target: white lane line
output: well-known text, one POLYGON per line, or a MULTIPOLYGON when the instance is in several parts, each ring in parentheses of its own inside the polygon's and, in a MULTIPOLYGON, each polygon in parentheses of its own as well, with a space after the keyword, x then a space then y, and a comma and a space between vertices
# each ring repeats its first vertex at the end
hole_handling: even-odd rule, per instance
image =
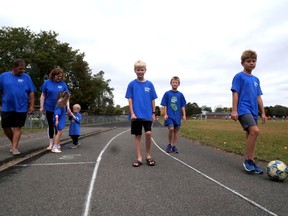
POLYGON ((95 182, 97 175, 97 173, 102 157, 103 154, 107 148, 111 143, 114 139, 126 132, 130 131, 130 129, 127 130, 122 132, 113 137, 105 146, 100 153, 96 161, 96 165, 95 165, 93 173, 90 184, 88 192, 85 203, 85 207, 84 211, 83 216, 87 216, 89 215, 91 199, 92 198, 92 194, 94 187, 95 182))
POLYGON ((40 166, 53 166, 68 165, 76 165, 91 164, 95 164, 95 162, 72 162, 68 163, 50 163, 34 164, 18 164, 13 166, 16 167, 25 167, 40 166))
POLYGON ((278 215, 270 211, 264 207, 250 199, 241 194, 234 190, 228 187, 214 179, 205 174, 193 167, 186 163, 175 157, 170 154, 166 153, 166 151, 165 151, 157 144, 153 138, 152 139, 152 140, 156 147, 170 157, 181 163, 201 175, 213 182, 229 191, 253 205, 261 209, 267 213, 274 216, 276 216, 278 215))

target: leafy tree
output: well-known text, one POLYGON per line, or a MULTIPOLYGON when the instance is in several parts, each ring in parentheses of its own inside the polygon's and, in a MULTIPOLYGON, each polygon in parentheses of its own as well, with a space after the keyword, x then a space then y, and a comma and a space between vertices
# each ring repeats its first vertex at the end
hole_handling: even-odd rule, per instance
POLYGON ((191 117, 191 116, 200 114, 202 113, 202 109, 198 106, 198 104, 194 102, 192 103, 188 102, 186 106, 186 113, 187 117, 191 117))

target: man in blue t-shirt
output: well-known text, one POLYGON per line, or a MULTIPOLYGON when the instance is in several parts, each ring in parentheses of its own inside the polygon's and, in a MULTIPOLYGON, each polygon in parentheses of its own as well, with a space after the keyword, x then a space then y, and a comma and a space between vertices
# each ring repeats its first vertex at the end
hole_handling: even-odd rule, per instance
POLYGON ((161 104, 164 108, 164 125, 169 127, 168 128, 169 132, 168 133, 168 144, 166 148, 166 152, 169 153, 171 152, 178 153, 178 148, 176 147, 178 139, 178 134, 181 124, 181 117, 185 122, 186 120, 186 111, 185 109, 186 105, 186 101, 184 95, 180 92, 178 91, 178 87, 180 84, 180 78, 176 76, 175 76, 170 80, 170 84, 172 88, 172 90, 166 91, 162 99, 161 104))
POLYGON ((138 60, 134 65, 134 70, 138 78, 129 83, 125 96, 128 100, 130 113, 131 125, 131 134, 135 135, 135 143, 137 155, 137 160, 131 165, 134 167, 138 167, 142 165, 141 140, 142 130, 142 126, 145 130, 146 144, 146 161, 149 166, 154 166, 155 162, 152 158, 150 153, 151 143, 151 132, 152 122, 155 121, 155 100, 157 96, 154 86, 150 81, 144 79, 144 75, 146 71, 146 64, 142 61, 138 60))
POLYGON ((2 73, 0 76, 0 91, 2 95, 2 102, 1 123, 5 134, 11 142, 12 146, 10 152, 14 155, 21 154, 17 148, 21 137, 22 132, 22 128, 25 124, 27 113, 34 113, 34 103, 35 97, 34 93, 36 89, 29 75, 24 72, 26 68, 25 65, 25 61, 21 59, 16 59, 13 63, 12 71, 2 73))

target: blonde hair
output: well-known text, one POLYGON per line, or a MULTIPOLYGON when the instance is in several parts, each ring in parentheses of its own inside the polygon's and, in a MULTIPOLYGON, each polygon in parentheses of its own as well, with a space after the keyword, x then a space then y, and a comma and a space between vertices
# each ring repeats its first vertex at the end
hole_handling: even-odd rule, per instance
POLYGON ((173 80, 179 81, 178 82, 179 86, 180 84, 180 78, 177 76, 173 76, 170 81, 170 83, 171 85, 173 80))
POLYGON ((134 70, 137 68, 145 68, 146 71, 146 63, 140 60, 139 60, 135 62, 134 65, 134 70))
POLYGON ((74 104, 73 107, 74 108, 79 110, 80 111, 81 110, 81 106, 78 104, 74 104))
POLYGON ((245 62, 246 60, 250 58, 253 59, 257 60, 257 53, 255 51, 248 49, 250 50, 246 50, 242 53, 241 58, 241 63, 245 62))

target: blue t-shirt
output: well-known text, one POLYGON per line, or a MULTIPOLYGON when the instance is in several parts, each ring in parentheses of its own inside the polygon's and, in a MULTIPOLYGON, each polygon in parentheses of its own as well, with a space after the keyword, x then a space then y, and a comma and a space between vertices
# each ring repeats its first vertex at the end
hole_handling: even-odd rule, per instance
POLYGON ((58 126, 55 128, 58 130, 63 130, 65 128, 66 124, 66 106, 64 107, 59 107, 57 105, 54 111, 53 121, 55 126, 56 117, 54 116, 58 115, 58 126))
POLYGON ((253 75, 249 75, 243 72, 238 72, 234 77, 232 83, 231 91, 234 92, 234 91, 238 93, 238 104, 237 108, 239 117, 240 116, 246 114, 252 114, 253 118, 257 120, 258 118, 258 96, 262 95, 263 94, 261 90, 260 83, 259 79, 255 76, 253 75))
POLYGON ((45 96, 44 105, 44 109, 47 111, 53 112, 56 106, 58 97, 58 93, 62 91, 65 91, 69 93, 69 90, 65 82, 62 81, 56 82, 50 79, 47 79, 43 84, 40 89, 43 94, 44 92, 45 96))
POLYGON ((152 100, 156 100, 157 96, 154 86, 151 82, 147 80, 143 82, 141 82, 136 79, 129 83, 126 93, 125 98, 130 99, 132 99, 133 110, 135 114, 138 119, 148 120, 151 121, 152 119, 152 111, 153 113, 152 106, 152 100))
POLYGON ((35 92, 36 89, 31 78, 28 74, 24 73, 20 75, 15 75, 11 72, 5 72, 0 75, 0 91, 2 95, 2 111, 5 112, 15 111, 16 112, 28 112, 28 106, 30 98, 29 95, 31 92, 35 92))
POLYGON ((184 107, 186 107, 186 101, 184 96, 181 92, 177 91, 170 90, 166 92, 165 93, 161 101, 161 105, 167 107, 167 111, 168 119, 164 121, 164 125, 166 126, 170 124, 177 125, 175 126, 180 126, 181 124, 181 109, 184 107))
POLYGON ((74 135, 80 135, 80 123, 82 119, 82 115, 79 113, 72 113, 74 114, 76 118, 75 120, 71 117, 69 117, 70 121, 69 134, 69 136, 74 135))

